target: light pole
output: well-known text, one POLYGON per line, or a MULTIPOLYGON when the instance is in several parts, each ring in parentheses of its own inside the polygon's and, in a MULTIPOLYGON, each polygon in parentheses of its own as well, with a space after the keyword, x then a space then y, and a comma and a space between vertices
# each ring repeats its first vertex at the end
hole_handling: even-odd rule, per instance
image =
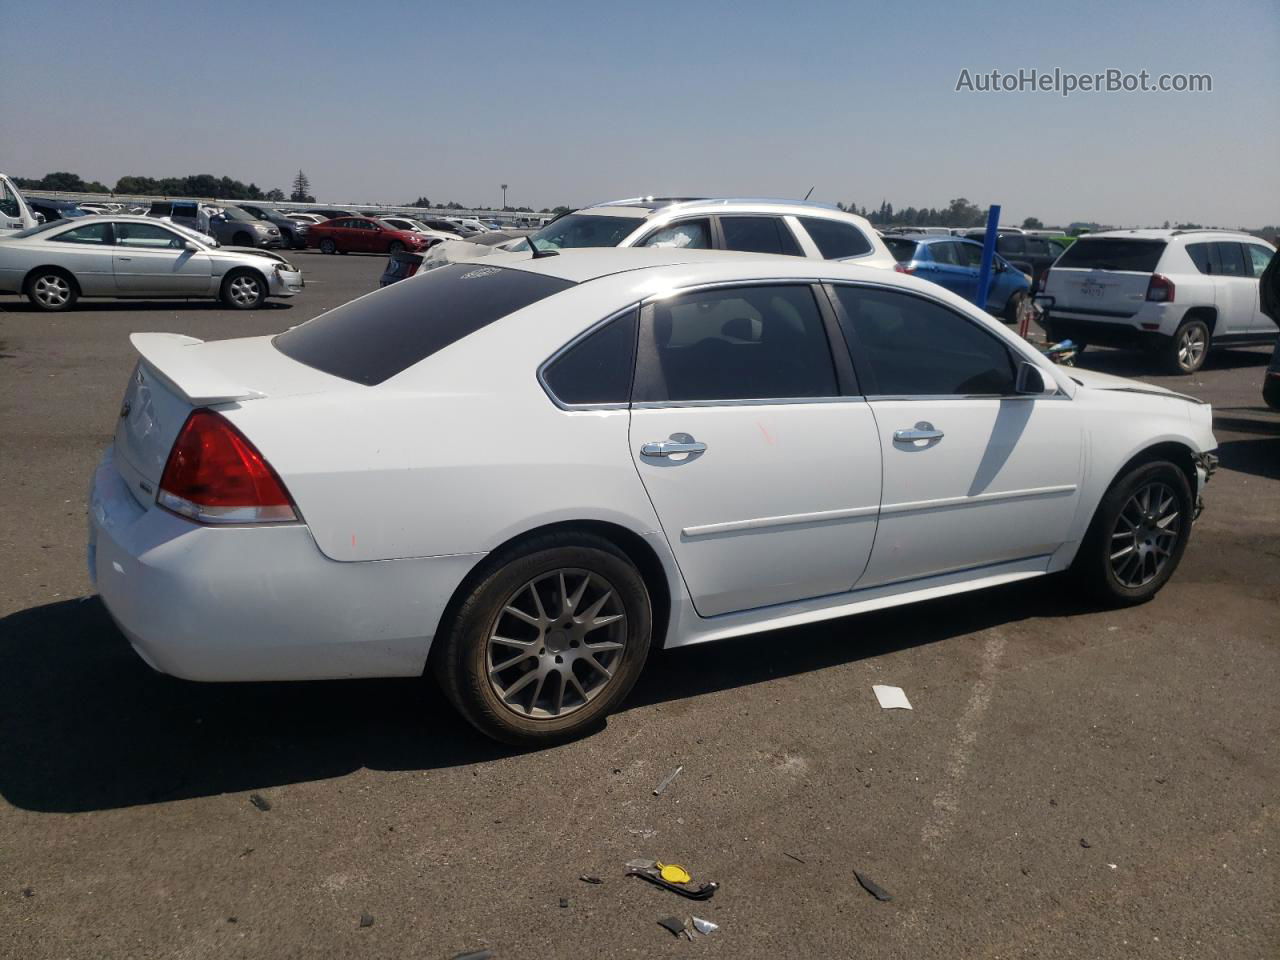
POLYGON ((502 190, 503 198, 502 208, 504 212, 507 206, 506 197, 506 193, 509 186, 505 183, 500 185, 502 190))

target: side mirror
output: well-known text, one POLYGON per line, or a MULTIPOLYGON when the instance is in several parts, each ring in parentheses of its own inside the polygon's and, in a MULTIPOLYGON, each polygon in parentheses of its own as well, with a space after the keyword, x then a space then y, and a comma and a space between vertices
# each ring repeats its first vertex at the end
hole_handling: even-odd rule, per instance
POLYGON ((183 250, 191 252, 198 252, 200 248, 194 241, 186 240, 183 244, 183 250))
POLYGON ((1057 392, 1057 385, 1038 365, 1024 361, 1019 364, 1015 387, 1017 393, 1021 395, 1051 395, 1057 392))
POLYGON ((993 268, 994 272, 999 273, 1004 272, 1007 268, 1004 262, 999 260, 993 260, 993 268))

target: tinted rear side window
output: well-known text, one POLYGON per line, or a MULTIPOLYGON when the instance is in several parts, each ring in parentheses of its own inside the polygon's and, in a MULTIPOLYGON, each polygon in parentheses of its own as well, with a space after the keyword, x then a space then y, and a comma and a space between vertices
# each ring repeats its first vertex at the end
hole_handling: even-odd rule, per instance
POLYGON ((720 223, 724 236, 725 248, 729 250, 800 256, 802 252, 787 226, 779 217, 720 217, 720 223))
POLYGON ((1216 272, 1214 268, 1214 259, 1211 255, 1211 245, 1206 243, 1187 244, 1186 251, 1200 273, 1209 274, 1216 272))
POLYGON ((872 247, 869 241, 857 227, 840 221, 817 218, 801 217, 800 221, 818 248, 824 259, 840 259, 858 256, 871 252, 872 247))
POLYGON ((327 373, 366 385, 377 385, 468 335, 524 307, 574 286, 573 282, 520 270, 470 264, 450 264, 395 284, 344 305, 275 337, 273 345, 288 357, 327 373))
POLYGON ((917 245, 916 241, 892 237, 886 237, 884 242, 896 260, 902 263, 908 262, 914 258, 917 245))
POLYGON ((636 340, 637 310, 631 310, 625 315, 612 320, 572 346, 547 366, 543 376, 546 387, 562 404, 597 404, 628 403, 630 396, 636 340))
POLYGON ((1166 246, 1165 240, 1157 240, 1117 238, 1085 238, 1077 239, 1057 261, 1056 266, 1063 268, 1092 269, 1153 273, 1166 246))

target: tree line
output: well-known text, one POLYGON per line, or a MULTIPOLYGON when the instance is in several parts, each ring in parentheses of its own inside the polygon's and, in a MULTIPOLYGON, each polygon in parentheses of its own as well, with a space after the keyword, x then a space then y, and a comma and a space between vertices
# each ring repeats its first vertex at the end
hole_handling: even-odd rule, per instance
POLYGON ((129 175, 119 178, 113 188, 98 181, 86 181, 77 174, 65 171, 50 172, 41 178, 13 177, 15 184, 22 189, 82 193, 142 195, 183 196, 207 198, 248 200, 285 200, 285 194, 279 189, 263 190, 254 183, 247 184, 226 176, 219 177, 211 174, 196 174, 179 177, 154 178, 145 176, 129 175))

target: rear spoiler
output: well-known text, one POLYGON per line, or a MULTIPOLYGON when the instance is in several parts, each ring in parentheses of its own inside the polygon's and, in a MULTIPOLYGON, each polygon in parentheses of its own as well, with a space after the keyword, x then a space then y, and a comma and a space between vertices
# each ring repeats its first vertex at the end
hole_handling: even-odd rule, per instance
POLYGON ((195 407, 265 397, 263 393, 249 388, 227 377, 224 373, 202 361, 198 350, 192 349, 203 344, 201 340, 179 333, 131 333, 130 341, 150 369, 169 386, 181 394, 195 407))

